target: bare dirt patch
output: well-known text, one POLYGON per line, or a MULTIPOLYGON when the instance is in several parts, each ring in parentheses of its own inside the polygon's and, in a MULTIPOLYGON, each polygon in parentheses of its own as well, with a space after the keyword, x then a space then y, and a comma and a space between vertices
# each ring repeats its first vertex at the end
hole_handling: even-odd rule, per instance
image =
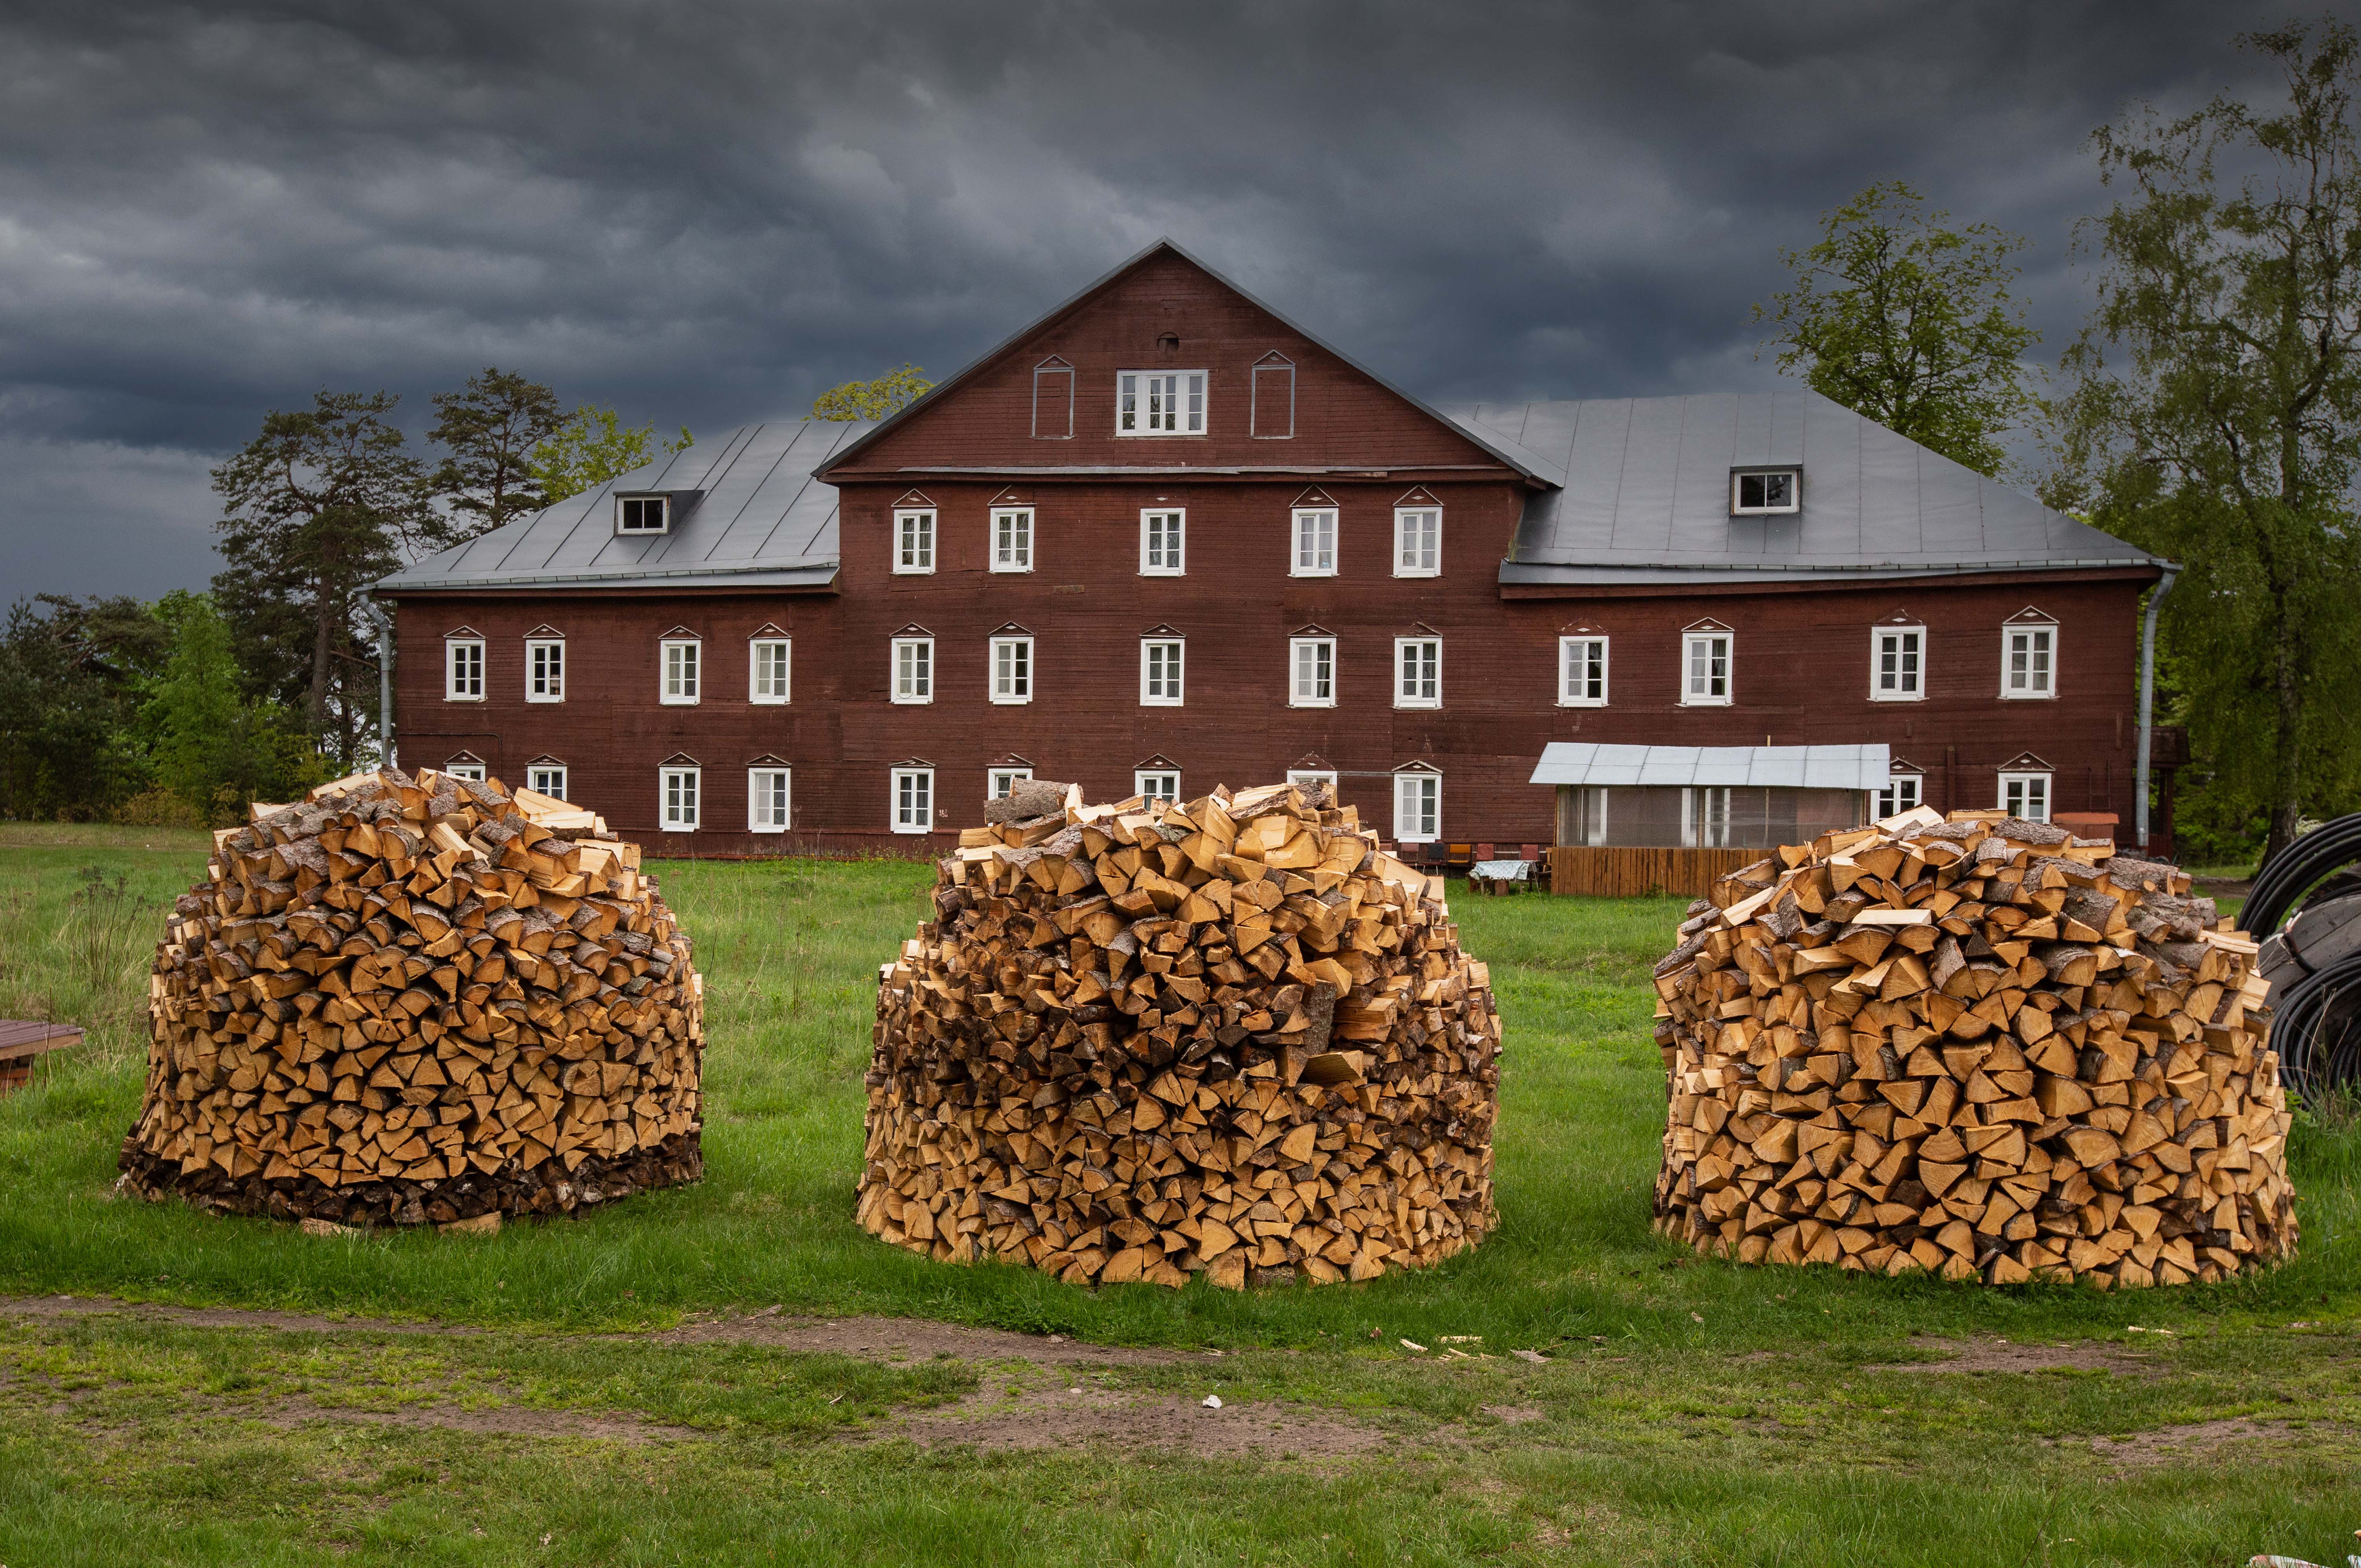
POLYGON ((620 1413, 505 1407, 475 1410, 445 1405, 412 1407, 391 1411, 322 1406, 308 1400, 289 1398, 243 1412, 276 1426, 291 1428, 314 1422, 390 1427, 410 1430, 445 1430, 478 1434, 500 1434, 544 1438, 587 1439, 634 1443, 705 1440, 708 1435, 689 1428, 654 1423, 620 1413))
POLYGON ((1481 1411, 1508 1425, 1519 1425, 1542 1421, 1546 1419, 1544 1411, 1530 1406, 1506 1405, 1483 1405, 1478 1407, 1481 1411))
POLYGON ((1384 1447, 1389 1439, 1377 1428, 1280 1405, 1226 1405, 1213 1410, 1185 1396, 1126 1396, 1088 1388, 1081 1393, 1050 1390, 1005 1401, 978 1398, 966 1407, 889 1422, 863 1434, 869 1443, 903 1438, 925 1448, 979 1448, 984 1450, 1076 1449, 1100 1442, 1108 1448, 1159 1448, 1224 1459, 1351 1459, 1384 1447))
POLYGON ((694 1322, 648 1336, 659 1343, 740 1343, 798 1352, 833 1353, 869 1361, 914 1362, 944 1357, 980 1362, 1023 1360, 1045 1366, 1103 1366, 1163 1365, 1191 1358, 1174 1351, 1091 1344, 1055 1335, 1029 1335, 998 1330, 918 1320, 870 1318, 809 1319, 759 1314, 694 1322))
POLYGON ((2090 1442, 2092 1453, 2128 1466, 2147 1466, 2208 1457, 2234 1442, 2286 1436, 2290 1429, 2286 1421, 2239 1418, 2158 1429, 2122 1439, 2096 1438, 2090 1442))
POLYGON ((344 1318, 264 1310, 191 1308, 167 1304, 129 1302, 107 1296, 56 1296, 0 1298, 0 1316, 48 1321, 91 1315, 116 1315, 139 1321, 164 1322, 191 1327, 258 1328, 286 1332, 365 1332, 452 1336, 476 1335, 486 1332, 471 1326, 357 1318, 344 1318))
MULTIPOLYGON (((675 1329, 603 1335, 671 1344, 731 1343, 757 1345, 792 1352, 831 1353, 875 1362, 918 1362, 948 1356, 965 1361, 1024 1360, 1044 1366, 1073 1367, 1165 1365, 1195 1357, 1178 1351, 1091 1344, 1065 1338, 917 1320, 877 1318, 818 1319, 780 1316, 774 1309, 749 1314, 695 1319, 675 1329)), ((286 1332, 473 1335, 491 1332, 471 1326, 229 1308, 212 1309, 127 1301, 107 1297, 47 1296, 0 1299, 0 1316, 48 1321, 98 1314, 193 1327, 253 1328, 286 1332)))
POLYGON ((1365 1454, 1388 1444, 1388 1435, 1373 1427, 1287 1406, 1259 1403, 1229 1403, 1215 1410, 1184 1396, 1131 1396, 1101 1389, 1045 1389, 1012 1396, 1000 1387, 990 1387, 949 1410, 906 1417, 873 1427, 853 1441, 865 1442, 909 1441, 928 1448, 971 1446, 985 1451, 1026 1451, 1098 1444, 1126 1449, 1164 1449, 1209 1457, 1295 1458, 1309 1461, 1346 1459, 1365 1454))
POLYGON ((2020 1343, 1999 1338, 1963 1340, 1922 1340, 1913 1346, 1943 1356, 1941 1360, 1881 1364, 1863 1367, 1862 1371, 1913 1374, 2002 1373, 2031 1373, 2058 1370, 2101 1370, 2119 1375, 2157 1376, 2162 1369, 2152 1360, 2105 1342, 2084 1342, 2063 1345, 2020 1343))

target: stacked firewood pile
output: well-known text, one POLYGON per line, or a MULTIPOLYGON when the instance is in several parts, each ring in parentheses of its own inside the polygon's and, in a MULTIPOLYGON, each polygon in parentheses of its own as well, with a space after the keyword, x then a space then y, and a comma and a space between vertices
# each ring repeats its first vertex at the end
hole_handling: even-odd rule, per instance
POLYGON ((1464 956, 1436 886, 1388 854, 1325 792, 1281 784, 1177 805, 1144 800, 1086 806, 1073 786, 1028 783, 939 867, 934 918, 882 972, 858 1218, 885 1241, 950 1262, 994 1256, 1028 1263, 1072 1283, 1148 1281, 1178 1287, 1197 1272, 1227 1288, 1291 1279, 1360 1279, 1453 1256, 1490 1231, 1499 1026, 1485 966, 1464 956))
POLYGON ((1999 1284, 2051 1277, 2110 1287, 2216 1280, 2290 1255, 2298 1236, 2284 1156, 2289 1118, 2248 939, 2216 928, 2215 910, 2174 867, 2125 857, 2043 823, 1924 809, 1789 849, 1722 883, 1681 927, 1679 946, 1655 970, 1671 1107, 1656 1196, 1659 1230, 1745 1262, 1823 1263, 1894 1274, 1919 1269, 1999 1284))
POLYGON ((356 1223, 450 1223, 490 1214, 561 1212, 700 1176, 701 986, 685 938, 630 844, 618 841, 594 815, 550 797, 422 771, 414 778, 391 769, 324 784, 305 804, 258 808, 251 827, 221 832, 206 880, 178 901, 150 980, 151 1041, 145 1105, 120 1154, 126 1187, 153 1199, 177 1192, 208 1208, 356 1223))

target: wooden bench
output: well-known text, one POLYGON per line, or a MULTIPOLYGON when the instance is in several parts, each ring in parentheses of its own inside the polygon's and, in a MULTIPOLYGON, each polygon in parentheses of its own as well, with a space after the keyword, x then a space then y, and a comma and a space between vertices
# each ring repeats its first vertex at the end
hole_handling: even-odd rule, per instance
POLYGON ((45 1053, 76 1044, 83 1038, 84 1031, 81 1027, 32 1021, 0 1020, 0 1094, 7 1093, 29 1081, 34 1058, 45 1053))

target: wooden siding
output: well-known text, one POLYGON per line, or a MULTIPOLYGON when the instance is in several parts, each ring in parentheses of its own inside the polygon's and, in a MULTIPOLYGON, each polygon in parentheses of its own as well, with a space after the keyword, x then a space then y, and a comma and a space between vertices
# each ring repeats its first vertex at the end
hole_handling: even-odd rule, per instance
POLYGON ((1169 254, 1127 273, 880 441, 838 477, 842 565, 829 592, 605 591, 409 594, 398 599, 397 730, 401 760, 433 766, 468 751, 512 784, 544 753, 567 764, 571 795, 661 853, 759 853, 807 848, 937 854, 981 811, 989 767, 1016 760, 1104 799, 1130 794, 1133 770, 1155 756, 1179 765, 1186 793, 1271 781, 1298 766, 1336 772, 1342 798, 1391 838, 1393 771, 1418 762, 1443 773, 1441 832, 1451 842, 1546 842, 1556 837, 1554 790, 1526 782, 1550 740, 1735 745, 1881 741, 1925 772, 1925 801, 1939 809, 1994 805, 2000 767, 2027 751, 2054 765, 2053 811, 2132 811, 2136 603, 2148 574, 2043 574, 1679 590, 1503 589, 1497 579, 1528 492, 1524 481, 1473 444, 1169 254), (1214 373, 1207 438, 1115 440, 1114 373, 1161 365, 1214 373), (2058 698, 2001 701, 2002 622, 2030 606, 2058 621, 2058 698), (1925 701, 1870 701, 1872 626, 1898 615, 1927 628, 1925 701), (1680 704, 1682 629, 1710 617, 1735 631, 1734 701, 1698 708, 1680 704), (1264 442, 1246 434, 1249 367, 1276 345, 1297 363, 1295 437, 1264 442), (1610 639, 1609 707, 1557 706, 1557 637, 1579 630, 1610 639), (1199 466, 1356 466, 1347 475, 980 476, 989 466, 1179 463, 1199 466), (1326 578, 1290 576, 1291 508, 1315 492, 1339 510, 1339 572, 1326 578), (1444 510, 1441 576, 1392 576, 1393 509, 1428 496, 1444 510), (1290 707, 1289 637, 1315 626, 1338 639, 1336 706, 1290 707), (1168 624, 1186 640, 1186 702, 1177 708, 1139 703, 1139 638, 1168 624), (1073 439, 1031 437, 1032 366, 1055 353, 1078 367, 1073 439), (795 831, 782 837, 745 832, 747 767, 767 755, 792 766, 795 831), (1394 639, 1433 633, 1444 641, 1442 707, 1393 706, 1394 639), (704 767, 704 827, 694 836, 656 832, 657 767, 676 754, 704 767), (1020 707, 987 700, 988 639, 1012 623, 1034 636, 1035 698, 1020 707), (677 625, 705 639, 706 694, 695 707, 658 702, 658 641, 677 625), (767 622, 794 637, 793 702, 749 705, 747 639, 767 622), (893 510, 915 490, 937 509, 936 571, 922 576, 890 571, 893 510), (920 707, 889 700, 890 640, 914 625, 936 639, 935 701, 920 707), (889 830, 889 770, 908 762, 936 769, 936 833, 916 837, 889 830), (1187 574, 1139 575, 1139 514, 1148 506, 1187 510, 1187 574), (567 701, 523 701, 523 636, 546 623, 567 638, 567 701), (487 637, 487 700, 444 701, 442 638, 463 623, 487 637), (1035 509, 1033 571, 996 575, 986 568, 990 510, 1012 503, 1035 509), (1162 360, 1151 352, 1166 331, 1180 341, 1162 360))
POLYGON ((1714 882, 1764 858, 1760 849, 1609 848, 1554 847, 1545 851, 1550 871, 1550 889, 1553 894, 1624 897, 1660 894, 1704 897, 1714 882))
POLYGON ((1180 257, 1167 253, 1151 258, 1033 331, 939 401, 918 411, 851 460, 838 477, 965 466, 1246 466, 1361 465, 1395 470, 1435 466, 1499 473, 1505 465, 1464 434, 1365 376, 1180 257), (1209 372, 1207 433, 1202 436, 1117 436, 1116 377, 1121 371, 1160 370, 1209 372), (1292 437, 1262 439, 1250 432, 1251 367, 1276 350, 1295 365, 1292 437), (1054 356, 1073 365, 1073 434, 1063 440, 1033 435, 1034 369, 1054 356))

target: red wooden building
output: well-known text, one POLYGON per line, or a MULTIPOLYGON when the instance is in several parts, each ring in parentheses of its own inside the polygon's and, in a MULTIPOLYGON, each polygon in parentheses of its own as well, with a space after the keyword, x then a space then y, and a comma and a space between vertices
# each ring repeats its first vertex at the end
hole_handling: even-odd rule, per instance
POLYGON ((1322 773, 1391 839, 1499 842, 1746 842, 1750 807, 1708 785, 1615 800, 1587 785, 1532 782, 1550 741, 1693 747, 1885 746, 1894 776, 1872 808, 1926 803, 2133 816, 2139 600, 2162 564, 1808 392, 1433 408, 1368 372, 1167 242, 1130 260, 880 425, 765 422, 697 446, 393 576, 378 591, 396 607, 396 743, 404 764, 483 769, 588 804, 664 853, 937 849, 1013 771, 1080 781, 1094 799, 1322 773))

